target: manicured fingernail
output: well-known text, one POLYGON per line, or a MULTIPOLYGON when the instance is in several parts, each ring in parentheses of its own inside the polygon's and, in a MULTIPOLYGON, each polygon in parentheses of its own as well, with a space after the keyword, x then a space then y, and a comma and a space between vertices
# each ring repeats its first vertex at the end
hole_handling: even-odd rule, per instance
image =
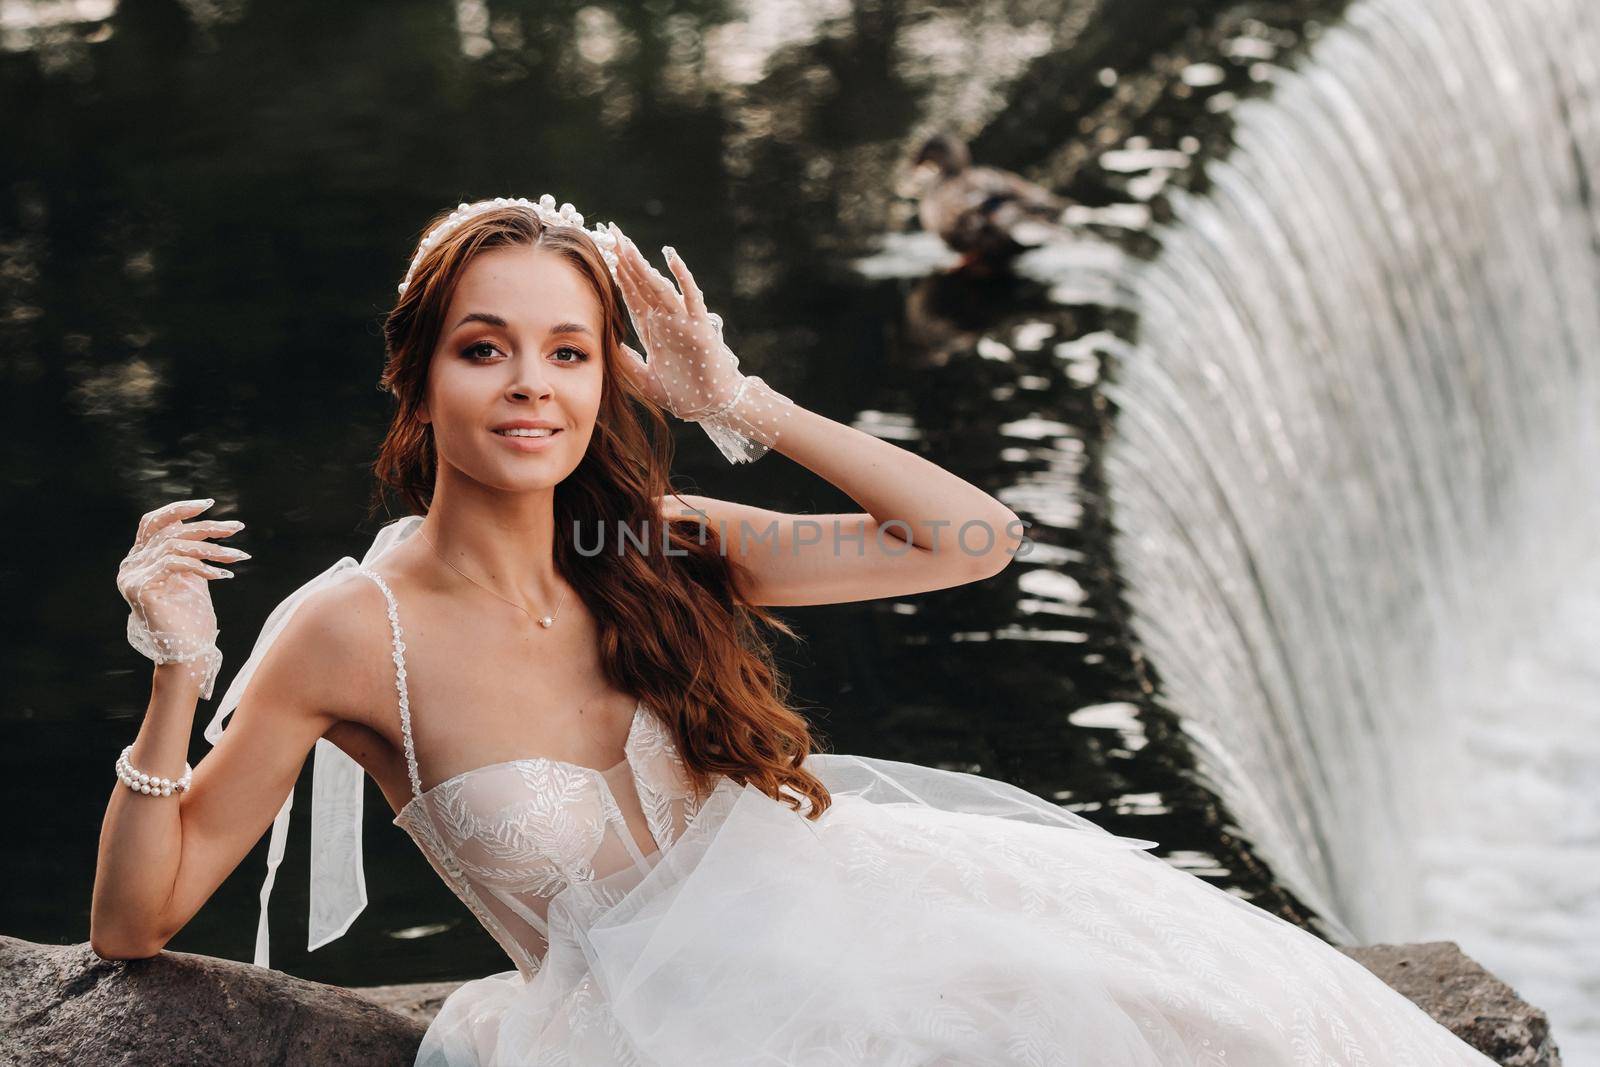
POLYGON ((671 246, 662 246, 662 253, 669 259, 676 258, 676 254, 675 249, 671 246))

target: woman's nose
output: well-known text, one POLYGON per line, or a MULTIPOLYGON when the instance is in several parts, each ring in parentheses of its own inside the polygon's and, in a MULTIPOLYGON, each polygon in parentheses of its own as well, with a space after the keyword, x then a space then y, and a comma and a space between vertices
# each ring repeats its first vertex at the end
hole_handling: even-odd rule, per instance
POLYGON ((513 378, 507 391, 520 396, 547 396, 550 390, 550 384, 545 370, 538 359, 519 359, 508 360, 507 365, 513 369, 513 378))

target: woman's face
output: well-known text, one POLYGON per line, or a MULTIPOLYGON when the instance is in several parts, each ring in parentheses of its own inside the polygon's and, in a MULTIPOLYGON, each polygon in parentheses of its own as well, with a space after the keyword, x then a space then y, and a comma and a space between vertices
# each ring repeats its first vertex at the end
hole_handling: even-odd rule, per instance
POLYGON ((579 465, 590 441, 600 405, 604 373, 599 299, 577 269, 555 252, 524 246, 510 246, 479 253, 467 266, 455 290, 430 367, 425 399, 418 416, 432 425, 441 470, 447 464, 478 482, 508 492, 554 487, 579 465), (538 421, 558 428, 552 437, 536 438, 503 436, 495 429, 520 421, 538 421))

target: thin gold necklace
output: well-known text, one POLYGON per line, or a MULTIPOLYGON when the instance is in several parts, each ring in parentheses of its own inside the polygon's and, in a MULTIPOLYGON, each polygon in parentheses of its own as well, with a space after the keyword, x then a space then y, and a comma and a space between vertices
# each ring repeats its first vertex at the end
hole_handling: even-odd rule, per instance
MULTIPOLYGON (((525 608, 503 596, 464 573, 440 553, 430 540, 418 528, 417 533, 439 558, 464 578, 521 611, 530 618, 534 618, 525 608)), ((538 617, 537 621, 542 627, 547 629, 552 627, 566 598, 566 590, 563 591, 555 613, 538 617)))

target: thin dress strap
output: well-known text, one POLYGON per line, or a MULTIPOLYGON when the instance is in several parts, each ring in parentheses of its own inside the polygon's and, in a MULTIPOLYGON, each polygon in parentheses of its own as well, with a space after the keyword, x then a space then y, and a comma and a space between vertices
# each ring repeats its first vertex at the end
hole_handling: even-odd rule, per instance
POLYGON ((397 601, 386 581, 374 571, 362 566, 359 571, 377 584, 386 598, 393 645, 393 659, 396 665, 396 685, 404 749, 413 797, 420 798, 422 793, 411 725, 409 702, 403 653, 405 648, 398 616, 397 601))

